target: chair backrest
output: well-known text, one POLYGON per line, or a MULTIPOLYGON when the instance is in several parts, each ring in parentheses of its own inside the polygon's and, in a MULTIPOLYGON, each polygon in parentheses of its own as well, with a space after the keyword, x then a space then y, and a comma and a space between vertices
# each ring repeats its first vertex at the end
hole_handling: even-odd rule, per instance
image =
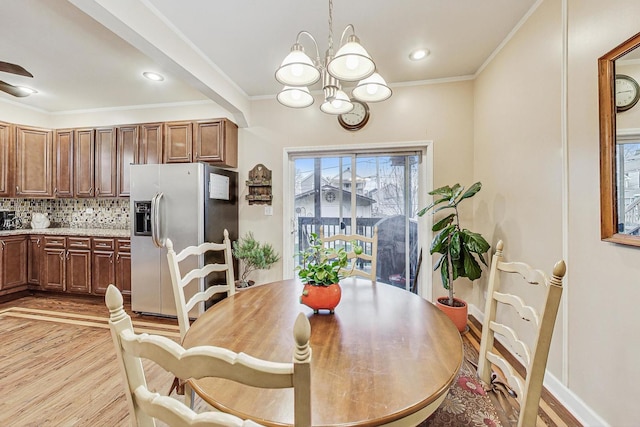
POLYGON ((369 279, 372 283, 376 284, 377 255, 378 234, 378 228, 374 226, 372 238, 361 235, 353 234, 349 235, 343 234, 338 234, 331 236, 324 236, 322 226, 319 230, 319 239, 326 245, 337 247, 342 244, 348 252, 348 259, 352 262, 351 266, 344 269, 351 271, 350 275, 360 276, 369 279), (363 252, 358 255, 353 250, 353 245, 357 244, 363 248, 363 252), (363 262, 370 262, 370 267, 367 271, 363 267, 363 262))
POLYGON ((189 312, 197 304, 202 304, 216 294, 224 292, 229 296, 235 294, 235 287, 232 252, 228 231, 225 228, 223 243, 206 242, 199 245, 187 247, 177 254, 174 250, 173 243, 170 239, 166 239, 167 255, 181 337, 183 339, 190 325, 189 312), (185 287, 195 280, 202 282, 205 278, 213 272, 225 272, 226 283, 213 285, 203 290, 198 291, 186 301, 185 287), (212 263, 206 264, 202 261, 196 264, 203 266, 183 273, 179 264, 188 257, 198 257, 199 260, 204 260, 204 255, 210 251, 223 251, 225 263, 212 263))
POLYGON ((212 377, 223 378, 258 388, 294 388, 294 418, 296 427, 311 427, 310 366, 312 352, 309 343, 311 329, 308 318, 302 313, 298 315, 293 328, 295 346, 292 363, 273 362, 255 358, 248 355, 213 346, 203 346, 185 349, 173 340, 162 336, 135 333, 129 315, 124 311, 122 294, 111 284, 106 291, 105 301, 110 313, 109 323, 118 361, 125 385, 125 393, 134 426, 155 426, 155 418, 172 426, 255 426, 260 425, 223 412, 205 412, 197 414, 179 400, 153 392, 148 389, 141 359, 149 359, 180 379, 212 377))
POLYGON ((535 426, 551 340, 562 292, 562 280, 566 272, 566 264, 562 259, 555 264, 551 279, 542 271, 533 268, 522 262, 503 262, 504 243, 499 240, 491 265, 479 356, 478 375, 487 384, 491 383, 492 364, 500 368, 507 382, 516 394, 520 407, 518 426, 535 426), (531 305, 527 305, 521 296, 500 292, 500 277, 506 274, 520 276, 524 285, 538 286, 545 296, 537 309, 531 305), (522 319, 534 328, 534 338, 530 346, 522 341, 513 327, 506 324, 510 313, 502 313, 503 306, 511 306, 517 313, 517 317, 522 319), (517 375, 512 364, 494 351, 494 336, 497 332, 506 342, 506 345, 522 359, 526 373, 522 379, 517 375), (497 316, 499 305, 502 312, 497 316), (506 321, 501 323, 496 317, 506 321))

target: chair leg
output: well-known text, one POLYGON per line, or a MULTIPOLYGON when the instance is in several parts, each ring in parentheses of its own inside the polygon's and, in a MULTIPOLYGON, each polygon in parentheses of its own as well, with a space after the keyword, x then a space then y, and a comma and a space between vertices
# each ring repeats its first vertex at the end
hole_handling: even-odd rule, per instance
POLYGON ((185 404, 189 406, 189 408, 193 410, 194 409, 195 393, 193 389, 186 383, 185 382, 184 387, 185 404))

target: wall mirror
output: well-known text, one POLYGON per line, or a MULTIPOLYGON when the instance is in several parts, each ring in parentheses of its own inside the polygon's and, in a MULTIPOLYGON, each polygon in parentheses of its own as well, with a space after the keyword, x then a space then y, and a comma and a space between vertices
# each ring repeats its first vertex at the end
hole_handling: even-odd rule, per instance
POLYGON ((636 246, 640 246, 640 101, 640 43, 640 32, 598 59, 600 124, 600 185, 601 207, 601 239, 611 242, 636 246))

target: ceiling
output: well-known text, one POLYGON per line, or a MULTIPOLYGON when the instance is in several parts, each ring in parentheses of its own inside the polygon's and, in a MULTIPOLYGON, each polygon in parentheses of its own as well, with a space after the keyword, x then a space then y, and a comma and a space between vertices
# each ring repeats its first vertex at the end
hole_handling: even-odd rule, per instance
MULTIPOLYGON (((0 26, 0 60, 22 65, 34 75, 33 79, 0 72, 0 80, 34 88, 38 93, 25 98, 16 98, 0 91, 0 101, 15 102, 48 113, 53 113, 155 104, 214 101, 234 114, 243 114, 253 97, 275 96, 281 87, 274 79, 274 72, 289 51, 299 30, 307 30, 316 37, 322 57, 328 46, 328 0, 246 0, 226 1, 194 0, 4 0, 0 26), (156 71, 166 75, 163 82, 153 82, 142 78, 142 71, 156 71)), ((474 75, 533 6, 536 0, 395 0, 335 0, 333 8, 333 39, 336 47, 346 25, 352 23, 361 42, 376 62, 378 70, 391 87, 412 82, 474 75), (429 48, 431 54, 422 62, 408 60, 409 51, 419 47, 429 48)), ((302 44, 311 56, 315 56, 315 47, 304 38, 302 44)), ((320 90, 317 83, 311 90, 320 90)))

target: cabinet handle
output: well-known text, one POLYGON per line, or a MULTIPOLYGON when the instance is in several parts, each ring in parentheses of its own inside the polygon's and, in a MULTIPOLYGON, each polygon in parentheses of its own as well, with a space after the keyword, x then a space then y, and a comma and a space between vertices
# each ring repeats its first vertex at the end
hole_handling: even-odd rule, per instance
POLYGON ((0 240, 0 243, 2 243, 2 248, 4 248, 6 244, 4 241, 0 240))
POLYGON ((54 194, 57 194, 58 192, 57 188, 58 187, 54 188, 54 194))
POLYGON ((38 238, 36 242, 36 244, 39 248, 40 246, 40 238, 38 238))
POLYGON ((66 253, 66 259, 69 260, 70 258, 70 254, 68 250, 66 253))
POLYGON ((63 260, 64 260, 65 254, 64 250, 63 252, 60 252, 59 255, 60 259, 63 260))
POLYGON ((19 194, 20 193, 19 186, 16 186, 16 193, 19 194))
POLYGON ((116 259, 119 263, 120 259, 120 255, 119 252, 116 256, 116 259))
POLYGON ((96 195, 99 195, 100 193, 100 188, 96 188, 96 195))
POLYGON ((93 191, 93 187, 90 187, 88 191, 90 193, 94 192, 93 191))
POLYGON ((113 264, 113 254, 111 254, 109 255, 110 263, 113 264))

